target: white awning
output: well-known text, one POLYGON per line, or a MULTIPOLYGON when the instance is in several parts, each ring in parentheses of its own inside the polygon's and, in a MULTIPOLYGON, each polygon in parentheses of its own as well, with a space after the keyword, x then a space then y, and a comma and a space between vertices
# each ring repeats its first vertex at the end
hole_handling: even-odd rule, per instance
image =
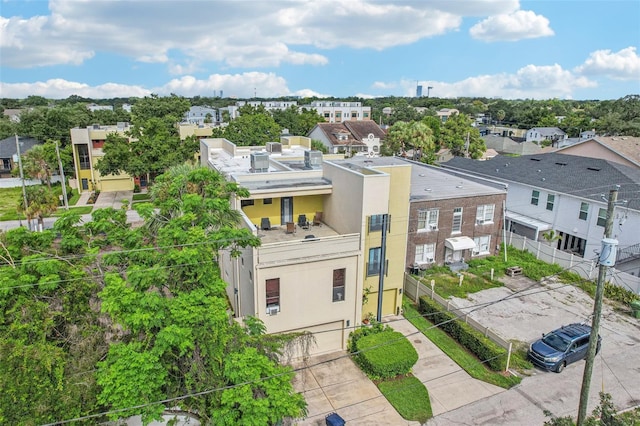
POLYGON ((455 251, 465 250, 468 249, 472 249, 476 247, 474 240, 469 237, 465 236, 457 237, 449 238, 445 239, 445 246, 455 251))
POLYGON ((546 231, 552 229, 552 225, 549 223, 527 216, 518 213, 507 211, 506 214, 506 219, 534 229, 538 231, 546 231))

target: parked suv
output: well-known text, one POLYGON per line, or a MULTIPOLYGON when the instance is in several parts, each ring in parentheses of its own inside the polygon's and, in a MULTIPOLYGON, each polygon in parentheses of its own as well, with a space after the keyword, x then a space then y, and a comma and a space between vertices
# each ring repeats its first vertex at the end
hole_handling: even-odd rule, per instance
MULTIPOLYGON (((543 369, 554 371, 559 373, 569 364, 584 359, 587 354, 590 335, 592 328, 588 325, 576 323, 564 326, 547 334, 543 334, 543 337, 531 344, 528 353, 528 358, 537 366, 543 369)), ((596 349, 596 353, 600 351, 601 339, 599 335, 596 349)))

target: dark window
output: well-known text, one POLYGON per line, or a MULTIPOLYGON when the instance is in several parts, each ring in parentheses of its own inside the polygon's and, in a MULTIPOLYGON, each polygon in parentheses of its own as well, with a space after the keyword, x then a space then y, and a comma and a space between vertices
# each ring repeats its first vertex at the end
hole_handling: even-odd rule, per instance
POLYGON ((381 254, 381 247, 376 247, 378 248, 373 248, 369 249, 369 256, 367 266, 367 276, 375 275, 379 275, 380 270, 381 254))
POLYGON ((268 205, 268 204, 272 204, 272 198, 267 198, 263 200, 263 204, 268 205))
POLYGON ((583 220, 587 220, 588 214, 589 204, 582 201, 579 213, 579 219, 583 220))
POLYGON ((337 269, 333 270, 333 302, 341 301, 345 300, 345 281, 346 269, 342 268, 343 269, 337 269))
POLYGON ((270 279, 266 280, 266 303, 267 309, 272 308, 279 308, 280 304, 280 287, 279 289, 280 281, 279 277, 274 279, 270 279))
POLYGON ((90 160, 89 156, 88 145, 84 144, 80 144, 77 149, 78 151, 78 156, 80 168, 82 170, 89 170, 90 168, 90 160))
POLYGON ((597 222, 597 226, 601 226, 604 227, 606 223, 607 215, 607 211, 606 209, 600 208, 598 214, 597 222))
POLYGON ((531 199, 531 204, 534 205, 538 205, 539 201, 539 195, 540 195, 539 191, 533 189, 531 199))
POLYGON ((84 178, 82 178, 81 181, 82 189, 84 190, 88 190, 89 188, 88 183, 88 179, 84 178))
POLYGON ((11 168, 11 163, 9 158, 3 158, 2 161, 2 169, 6 170, 10 170, 11 168))
POLYGON ((547 200, 546 209, 552 211, 553 211, 554 203, 555 199, 555 195, 549 194, 548 193, 547 200))
POLYGON ((371 215, 369 219, 369 232, 377 231, 382 230, 383 218, 384 215, 371 215))
POLYGON ((254 200, 241 200, 241 207, 253 206, 254 204, 254 200))

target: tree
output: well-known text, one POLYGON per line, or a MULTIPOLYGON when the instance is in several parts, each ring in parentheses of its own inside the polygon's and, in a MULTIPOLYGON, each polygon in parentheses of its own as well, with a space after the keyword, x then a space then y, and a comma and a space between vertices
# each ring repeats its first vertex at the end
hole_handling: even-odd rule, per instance
POLYGON ((161 119, 170 133, 177 134, 177 130, 174 125, 180 122, 185 114, 189 109, 191 105, 188 99, 172 94, 167 97, 159 97, 156 93, 139 100, 133 104, 131 113, 132 121, 134 128, 134 136, 141 134, 147 123, 151 119, 161 119))
POLYGON ((231 121, 228 126, 224 128, 223 137, 235 143, 239 146, 243 146, 266 145, 267 142, 280 140, 281 128, 269 114, 265 112, 264 113, 256 112, 258 109, 247 109, 239 117, 231 121))
POLYGON ((486 145, 481 137, 477 128, 471 126, 471 121, 466 115, 462 114, 450 116, 443 126, 443 142, 446 147, 450 149, 453 154, 457 156, 468 156, 475 159, 480 158, 486 150, 486 145))
POLYGON ((56 163, 52 163, 47 160, 44 145, 35 145, 23 155, 22 154, 23 170, 25 175, 34 179, 38 179, 47 184, 49 191, 51 188, 51 177, 56 163))
POLYGON ((284 110, 276 110, 272 111, 272 115, 275 122, 282 128, 288 129, 290 134, 295 135, 307 135, 317 123, 324 122, 324 118, 313 109, 309 109, 303 108, 299 110, 297 106, 293 105, 284 110))
POLYGON ((59 205, 59 200, 52 190, 43 186, 35 185, 26 187, 27 208, 25 208, 23 197, 20 197, 20 201, 18 207, 18 211, 24 214, 29 221, 37 218, 38 224, 38 228, 41 232, 44 227, 44 217, 56 211, 59 205))

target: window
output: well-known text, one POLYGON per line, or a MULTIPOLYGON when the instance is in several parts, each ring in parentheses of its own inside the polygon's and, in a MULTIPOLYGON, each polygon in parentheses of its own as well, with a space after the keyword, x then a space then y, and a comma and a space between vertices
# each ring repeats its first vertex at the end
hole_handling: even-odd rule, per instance
POLYGON ((550 211, 552 211, 554 206, 555 196, 556 195, 548 194, 547 199, 546 209, 550 211))
POLYGON ((369 217, 369 232, 378 231, 382 230, 383 215, 373 215, 369 217))
POLYGON ((338 269, 333 270, 333 302, 344 301, 345 299, 345 284, 346 268, 338 269))
POLYGON ((89 188, 88 179, 86 178, 82 178, 81 181, 82 189, 84 190, 88 190, 89 188))
POLYGON ((254 200, 241 200, 241 207, 253 206, 254 204, 254 200))
POLYGON ((579 213, 579 219, 583 220, 587 220, 588 215, 589 205, 588 203, 582 202, 581 205, 579 213))
POLYGON ((539 195, 540 195, 539 191, 533 189, 531 199, 531 204, 537 206, 539 202, 539 195))
POLYGON ((330 118, 330 114, 329 112, 325 112, 324 115, 325 119, 326 119, 330 118))
POLYGON ((493 203, 489 205, 481 205, 477 207, 476 219, 476 223, 479 224, 489 223, 493 222, 495 206, 493 203))
POLYGON ((266 279, 266 303, 267 313, 272 312, 274 309, 276 313, 280 311, 280 281, 279 277, 274 279, 266 279))
POLYGON ((9 158, 3 158, 2 161, 2 169, 5 170, 10 170, 11 168, 11 163, 9 158))
POLYGON ((272 204, 272 198, 266 198, 263 200, 263 204, 265 205, 269 205, 272 204))
POLYGON ((380 270, 381 254, 381 247, 376 247, 378 248, 373 248, 369 249, 369 257, 367 265, 367 275, 370 276, 375 275, 379 275, 380 270))
POLYGON ((431 244, 416 245, 416 250, 414 262, 418 264, 433 263, 435 258, 435 243, 429 243, 431 244))
POLYGON ((459 208, 455 208, 453 214, 452 233, 461 233, 463 207, 457 207, 459 208))
POLYGON ((436 230, 438 226, 438 209, 430 209, 426 210, 418 210, 418 231, 436 230))
POLYGON ((77 145, 78 155, 81 170, 89 170, 90 168, 90 160, 89 156, 88 145, 84 144, 77 145))
POLYGON ((601 226, 604 227, 606 223, 607 215, 607 211, 606 209, 600 208, 598 214, 597 222, 597 226, 601 226))
POLYGON ((369 117, 369 113, 368 112, 364 112, 363 114, 363 118, 367 118, 369 117))
POLYGON ((472 254, 474 256, 488 254, 490 253, 490 242, 491 238, 490 234, 485 236, 475 237, 474 240, 476 247, 473 249, 472 254))
POLYGON ((356 111, 352 111, 351 113, 351 117, 353 118, 357 118, 358 117, 358 113, 356 111))

